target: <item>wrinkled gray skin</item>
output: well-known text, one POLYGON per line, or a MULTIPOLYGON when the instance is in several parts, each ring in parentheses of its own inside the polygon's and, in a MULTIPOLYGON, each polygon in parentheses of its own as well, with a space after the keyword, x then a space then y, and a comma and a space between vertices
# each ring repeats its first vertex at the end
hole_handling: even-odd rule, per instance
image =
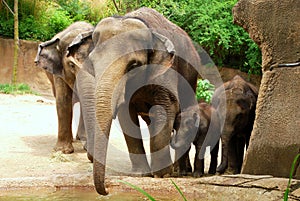
POLYGON ((204 155, 206 147, 209 146, 211 147, 211 158, 210 167, 208 173, 211 174, 216 174, 218 152, 219 146, 220 131, 221 133, 219 118, 214 108, 206 103, 199 103, 198 105, 192 106, 183 111, 177 115, 174 125, 175 130, 170 143, 172 148, 179 150, 186 151, 186 153, 182 155, 182 157, 178 159, 179 173, 182 177, 183 176, 187 175, 189 167, 187 167, 187 163, 189 151, 191 147, 191 143, 195 144, 196 151, 195 155, 193 177, 201 177, 204 173, 204 155), (202 148, 204 151, 200 152, 202 148))
POLYGON ((96 116, 99 128, 99 133, 95 135, 94 164, 94 181, 97 192, 103 195, 107 194, 105 187, 105 165, 109 134, 112 120, 117 115, 126 140, 131 159, 133 172, 142 175, 147 175, 151 173, 156 177, 163 177, 171 174, 173 170, 169 144, 175 117, 179 110, 179 106, 183 109, 193 104, 195 100, 189 98, 185 100, 183 94, 189 97, 195 97, 194 91, 196 87, 197 73, 192 66, 200 67, 200 59, 189 38, 185 32, 152 9, 142 8, 123 17, 112 17, 104 19, 98 23, 93 34, 93 39, 95 46, 89 57, 95 71, 96 85, 96 116), (147 124, 150 134, 151 165, 148 164, 145 153, 138 121, 139 114, 147 124), (180 73, 189 85, 184 85, 183 81, 178 78, 180 73), (182 55, 186 58, 181 59, 176 55, 182 55), (193 93, 189 93, 188 87, 193 93))
POLYGON ((243 161, 245 145, 248 147, 251 133, 255 117, 256 101, 257 101, 258 91, 255 86, 247 82, 242 78, 240 76, 236 75, 233 79, 225 83, 224 84, 225 91, 221 92, 221 87, 216 89, 212 99, 212 103, 213 105, 219 113, 220 118, 224 119, 225 121, 221 136, 222 144, 222 158, 221 163, 217 169, 217 172, 222 173, 236 174, 240 173, 243 161), (223 103, 219 101, 224 98, 227 100, 223 103), (226 107, 226 110, 222 109, 226 107))
MULTIPOLYGON (((68 47, 77 35, 84 32, 88 32, 93 30, 93 26, 85 22, 75 22, 64 30, 56 35, 49 41, 40 44, 35 61, 36 65, 46 71, 47 76, 51 82, 54 95, 56 99, 56 104, 58 119, 58 139, 54 149, 57 151, 61 151, 66 154, 74 152, 72 144, 73 139, 71 126, 72 122, 72 112, 73 104, 79 101, 78 93, 75 91, 74 84, 78 70, 76 66, 84 61, 88 54, 88 47, 82 47, 81 51, 76 52, 73 60, 71 61, 67 59, 68 47)), ((80 121, 77 135, 80 139, 85 140, 85 130, 82 115, 80 115, 80 121)))

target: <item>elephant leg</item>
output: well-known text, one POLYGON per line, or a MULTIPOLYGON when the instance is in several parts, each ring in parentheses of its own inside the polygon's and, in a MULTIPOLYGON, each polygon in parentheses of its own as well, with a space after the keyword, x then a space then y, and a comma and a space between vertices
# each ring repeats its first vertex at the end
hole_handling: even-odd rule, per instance
POLYGON ((249 133, 248 130, 245 137, 246 151, 247 150, 250 142, 250 139, 252 130, 251 129, 249 133))
POLYGON ((176 152, 175 150, 175 157, 176 161, 174 165, 174 169, 175 171, 175 165, 177 169, 176 172, 178 172, 179 177, 180 176, 185 176, 189 175, 187 174, 192 172, 192 170, 190 162, 189 155, 190 147, 182 156, 179 151, 179 155, 177 150, 176 152))
POLYGON ((228 150, 229 140, 230 142, 229 138, 221 137, 222 147, 222 154, 221 163, 217 168, 217 172, 221 174, 223 174, 226 170, 228 166, 228 150))
POLYGON ((194 169, 193 176, 198 178, 199 177, 203 176, 204 174, 204 158, 199 156, 201 155, 200 154, 201 146, 196 146, 196 152, 194 162, 194 169))
POLYGON ((169 114, 167 115, 165 111, 171 111, 170 108, 165 110, 160 106, 153 106, 150 110, 151 124, 149 125, 150 139, 151 164, 151 169, 153 173, 154 177, 160 178, 170 176, 173 172, 173 165, 170 153, 170 146, 169 146, 171 134, 173 127, 175 116, 175 114, 169 114))
POLYGON ((187 174, 192 173, 192 168, 189 155, 189 153, 188 155, 189 151, 187 151, 186 162, 186 170, 187 174))
POLYGON ((210 155, 211 157, 210 167, 208 173, 211 174, 215 174, 216 172, 217 165, 218 161, 217 162, 218 157, 219 147, 219 140, 213 148, 211 147, 210 155))
POLYGON ((229 161, 228 159, 228 167, 226 171, 227 174, 238 174, 239 172, 239 143, 240 143, 238 138, 239 137, 235 136, 230 140, 228 154, 229 161))
MULTIPOLYGON (((80 113, 78 127, 76 137, 77 140, 86 141, 87 139, 85 131, 84 122, 83 118, 82 109, 80 105, 80 113)), ((86 144, 85 146, 85 151, 86 149, 86 144)))
POLYGON ((130 118, 128 118, 128 110, 125 103, 124 103, 119 106, 118 111, 118 118, 125 138, 129 153, 129 155, 132 165, 132 172, 135 174, 143 176, 150 176, 151 174, 151 170, 147 160, 145 150, 143 144, 141 132, 140 130, 138 117, 137 113, 134 108, 135 107, 129 107, 130 118))
POLYGON ((100 130, 99 125, 98 125, 96 120, 95 99, 95 81, 94 77, 85 71, 81 69, 78 73, 75 85, 75 91, 76 91, 79 98, 80 104, 80 120, 85 130, 86 138, 86 143, 84 146, 87 151, 87 156, 90 161, 93 162, 94 152, 94 145, 95 133, 100 132, 100 130))
POLYGON ((56 105, 58 120, 58 139, 55 147, 55 151, 61 151, 66 154, 74 153, 74 149, 72 145, 73 138, 71 124, 72 126, 72 95, 73 91, 69 87, 62 79, 63 78, 57 77, 55 75, 54 79, 56 99, 56 105))
MULTIPOLYGON (((88 147, 87 142, 87 137, 85 131, 84 122, 82 113, 82 109, 80 112, 79 122, 76 136, 76 139, 81 141, 85 141, 84 146, 83 144, 83 149, 87 151, 88 150, 87 145, 88 147)), ((89 156, 88 158, 90 158, 89 156)))
POLYGON ((241 171, 243 161, 244 157, 244 153, 246 141, 247 140, 243 137, 238 137, 237 142, 237 148, 236 146, 237 150, 236 149, 237 153, 237 165, 236 169, 239 170, 236 172, 240 173, 241 171))

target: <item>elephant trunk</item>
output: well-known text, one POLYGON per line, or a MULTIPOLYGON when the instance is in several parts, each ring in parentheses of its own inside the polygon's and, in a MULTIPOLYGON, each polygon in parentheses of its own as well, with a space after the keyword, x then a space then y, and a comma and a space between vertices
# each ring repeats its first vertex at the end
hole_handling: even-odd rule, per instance
POLYGON ((181 134, 181 135, 174 130, 173 132, 174 132, 171 138, 170 145, 172 148, 176 150, 181 149, 188 145, 188 144, 187 140, 186 142, 183 134, 181 134))
POLYGON ((85 127, 85 129, 87 136, 87 154, 90 161, 93 161, 94 145, 94 137, 96 121, 95 106, 95 99, 94 95, 95 89, 95 81, 94 77, 85 71, 81 69, 78 73, 76 81, 76 89, 80 100, 81 108, 82 113, 85 127))
POLYGON ((114 95, 114 89, 117 84, 121 79, 124 73, 126 66, 122 65, 117 61, 110 65, 105 69, 101 75, 96 76, 96 90, 95 94, 96 100, 96 128, 94 140, 94 170, 94 181, 95 187, 98 193, 102 195, 107 195, 108 193, 105 188, 105 173, 106 159, 108 144, 109 136, 112 120, 115 116, 118 105, 116 97, 114 95))
POLYGON ((176 136, 175 132, 176 132, 175 130, 172 137, 171 138, 170 145, 174 150, 175 148, 175 150, 180 148, 181 144, 179 143, 178 142, 176 138, 176 136))

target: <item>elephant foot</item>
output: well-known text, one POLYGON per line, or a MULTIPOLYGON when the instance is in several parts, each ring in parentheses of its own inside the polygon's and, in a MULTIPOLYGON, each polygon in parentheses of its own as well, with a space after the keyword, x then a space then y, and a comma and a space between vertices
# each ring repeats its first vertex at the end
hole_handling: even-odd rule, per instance
POLYGON ((180 172, 179 170, 179 175, 180 177, 185 176, 189 175, 188 174, 186 170, 181 170, 180 172))
POLYGON ((85 133, 77 132, 76 136, 76 140, 86 141, 87 140, 85 132, 83 132, 85 133))
POLYGON ((137 177, 152 177, 154 176, 150 173, 138 172, 132 172, 128 174, 128 176, 137 177))
POLYGON ((83 148, 86 152, 87 150, 87 142, 85 141, 83 148))
POLYGON ((239 174, 240 173, 238 169, 232 168, 227 168, 225 172, 224 173, 224 174, 229 175, 239 174))
POLYGON ((74 152, 74 148, 72 144, 73 143, 61 143, 57 142, 56 146, 54 147, 54 151, 60 151, 65 154, 70 154, 74 152))
POLYGON ((132 167, 131 174, 135 176, 142 177, 152 177, 151 170, 149 166, 144 168, 142 167, 132 167))
POLYGON ((91 161, 89 162, 93 163, 93 156, 89 153, 87 151, 87 158, 91 161))
POLYGON ((171 176, 173 173, 173 167, 171 166, 164 168, 158 171, 154 172, 153 173, 154 178, 164 178, 171 177, 171 176))
POLYGON ((227 167, 226 165, 222 164, 221 165, 220 164, 216 170, 218 173, 222 174, 226 171, 227 167))
POLYGON ((193 177, 198 178, 202 177, 204 174, 204 173, 200 171, 197 171, 193 172, 193 177))
POLYGON ((208 174, 211 175, 217 174, 216 173, 216 169, 209 169, 208 174))

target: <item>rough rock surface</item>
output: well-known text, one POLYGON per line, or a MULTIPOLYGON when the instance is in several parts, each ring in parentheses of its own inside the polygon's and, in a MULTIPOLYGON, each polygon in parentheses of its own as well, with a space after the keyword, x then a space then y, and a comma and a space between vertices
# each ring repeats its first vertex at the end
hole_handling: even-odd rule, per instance
MULTIPOLYGON (((249 174, 268 174, 281 177, 288 177, 292 162, 295 156, 299 153, 300 143, 300 112, 299 108, 300 104, 299 100, 300 84, 300 64, 293 67, 283 67, 282 64, 299 62, 300 58, 300 2, 296 0, 240 0, 233 9, 234 22, 240 25, 249 33, 251 37, 261 48, 263 57, 262 66, 263 74, 257 104, 256 117, 248 151, 243 166, 242 173, 249 174)), ((300 178, 300 171, 296 171, 296 178, 300 178)))

